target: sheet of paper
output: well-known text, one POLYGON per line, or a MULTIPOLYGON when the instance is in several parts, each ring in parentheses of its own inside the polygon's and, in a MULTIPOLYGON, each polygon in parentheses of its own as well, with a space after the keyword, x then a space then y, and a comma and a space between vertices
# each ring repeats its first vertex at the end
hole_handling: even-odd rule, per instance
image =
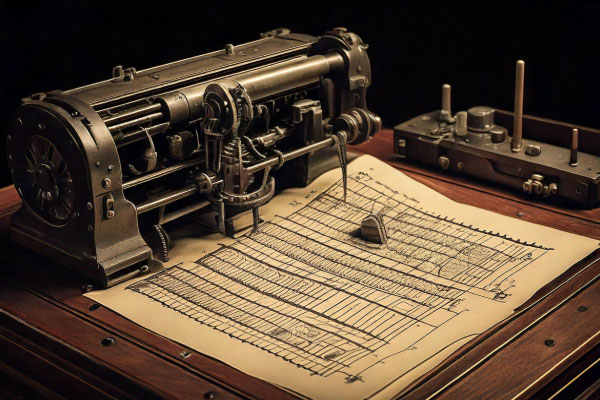
POLYGON ((306 188, 283 191, 262 212, 263 222, 258 231, 231 240, 220 235, 196 238, 192 233, 176 241, 168 268, 156 274, 106 290, 89 293, 89 297, 145 327, 260 378, 310 398, 329 399, 389 398, 440 362, 460 346, 503 319, 541 287, 596 248, 597 241, 456 203, 370 156, 363 156, 349 164, 348 201, 343 203, 339 169, 329 172, 306 188), (388 237, 386 245, 362 241, 358 230, 362 219, 374 212, 381 212, 388 237))

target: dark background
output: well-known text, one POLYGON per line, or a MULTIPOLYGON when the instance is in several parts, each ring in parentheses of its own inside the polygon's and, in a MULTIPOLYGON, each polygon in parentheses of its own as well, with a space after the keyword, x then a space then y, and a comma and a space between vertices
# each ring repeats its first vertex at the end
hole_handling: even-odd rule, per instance
POLYGON ((130 1, 90 2, 41 2, 0 0, 0 144, 0 187, 10 183, 5 161, 4 136, 12 112, 21 98, 36 92, 71 88, 109 78, 114 65, 132 66, 141 69, 219 49, 227 43, 237 44, 257 39, 258 33, 278 27, 287 27, 297 32, 319 35, 336 26, 344 26, 360 35, 369 46, 373 79, 368 98, 371 110, 381 115, 385 126, 390 127, 419 114, 439 108, 441 84, 447 82, 453 85, 453 111, 464 110, 479 103, 512 110, 515 60, 526 60, 525 113, 592 127, 600 128, 600 45, 600 2, 452 2, 371 2, 330 4, 325 2, 281 1, 268 3, 213 1, 163 1, 159 3, 130 1))

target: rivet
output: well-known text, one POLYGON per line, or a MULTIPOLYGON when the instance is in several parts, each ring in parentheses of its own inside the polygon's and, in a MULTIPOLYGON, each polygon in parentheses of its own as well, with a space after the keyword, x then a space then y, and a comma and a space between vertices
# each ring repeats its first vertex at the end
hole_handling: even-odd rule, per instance
POLYGON ((91 202, 87 202, 86 206, 88 210, 92 210, 93 208, 93 204, 91 202))
POLYGON ((585 306, 583 305, 579 307, 578 306, 578 311, 580 312, 584 312, 588 310, 589 309, 585 306))
POLYGON ((45 128, 46 127, 42 124, 38 124, 37 126, 39 130, 44 130, 45 128))
POLYGON ((17 122, 21 125, 23 124, 23 122, 21 118, 17 118, 17 122))
POLYGON ((464 165, 463 162, 458 162, 457 164, 457 168, 459 169, 463 169, 464 165))
POLYGON ((112 166, 114 165, 108 165, 107 170, 108 173, 112 171, 114 167, 112 166))
POLYGON ((109 218, 109 219, 114 217, 115 213, 113 210, 108 210, 106 213, 106 217, 109 218))
POLYGON ((76 117, 80 116, 80 113, 78 111, 75 111, 70 114, 74 117, 76 117))
POLYGON ((89 232, 93 231, 93 226, 92 225, 88 225, 87 229, 89 230, 87 231, 91 231, 89 232))
POLYGON ((520 211, 518 213, 517 211, 517 216, 520 217, 522 217, 524 214, 524 212, 520 211))
POLYGON ((8 158, 9 161, 12 160, 12 157, 9 153, 8 158))
POLYGON ((101 345, 105 347, 111 346, 115 344, 117 340, 111 337, 106 337, 101 340, 101 345))
POLYGON ((101 165, 101 163, 98 159, 95 163, 96 168, 97 167, 100 167, 101 165))
POLYGON ((208 392, 206 393, 205 393, 203 397, 206 399, 215 399, 216 396, 214 392, 208 392))
POLYGON ((9 142, 12 138, 10 134, 8 135, 7 136, 7 140, 9 140, 9 142))
POLYGON ((102 182, 102 186, 105 188, 107 188, 111 186, 111 182, 110 178, 104 178, 102 182))
POLYGON ((552 339, 548 339, 544 341, 545 345, 551 347, 555 345, 555 341, 552 339))
POLYGON ((358 71, 356 72, 361 72, 363 68, 362 67, 361 65, 358 65, 356 69, 358 71))

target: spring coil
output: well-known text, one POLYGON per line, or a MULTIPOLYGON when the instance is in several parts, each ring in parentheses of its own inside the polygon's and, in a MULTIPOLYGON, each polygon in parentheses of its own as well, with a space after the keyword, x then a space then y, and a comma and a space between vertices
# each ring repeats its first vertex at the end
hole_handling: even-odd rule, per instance
POLYGON ((161 225, 153 225, 154 230, 156 231, 161 243, 162 255, 162 261, 165 262, 169 261, 169 253, 168 255, 169 250, 170 240, 167 233, 161 225))

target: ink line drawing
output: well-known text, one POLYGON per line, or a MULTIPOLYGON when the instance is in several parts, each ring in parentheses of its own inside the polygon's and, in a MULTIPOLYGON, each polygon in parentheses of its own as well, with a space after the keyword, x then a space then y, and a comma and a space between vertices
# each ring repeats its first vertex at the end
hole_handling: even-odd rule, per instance
POLYGON ((131 285, 127 289, 141 294, 198 322, 239 340, 252 345, 319 376, 338 374, 349 383, 364 379, 352 366, 403 335, 415 339, 406 350, 416 347, 419 341, 466 310, 460 307, 466 293, 470 293, 494 302, 504 302, 514 288, 511 276, 553 249, 479 229, 421 209, 418 201, 393 190, 363 171, 349 176, 347 203, 343 202, 342 187, 340 181, 287 217, 277 217, 232 243, 202 257, 191 270, 175 266, 131 285), (361 220, 374 211, 382 210, 388 237, 386 244, 367 243, 359 235, 361 220))

